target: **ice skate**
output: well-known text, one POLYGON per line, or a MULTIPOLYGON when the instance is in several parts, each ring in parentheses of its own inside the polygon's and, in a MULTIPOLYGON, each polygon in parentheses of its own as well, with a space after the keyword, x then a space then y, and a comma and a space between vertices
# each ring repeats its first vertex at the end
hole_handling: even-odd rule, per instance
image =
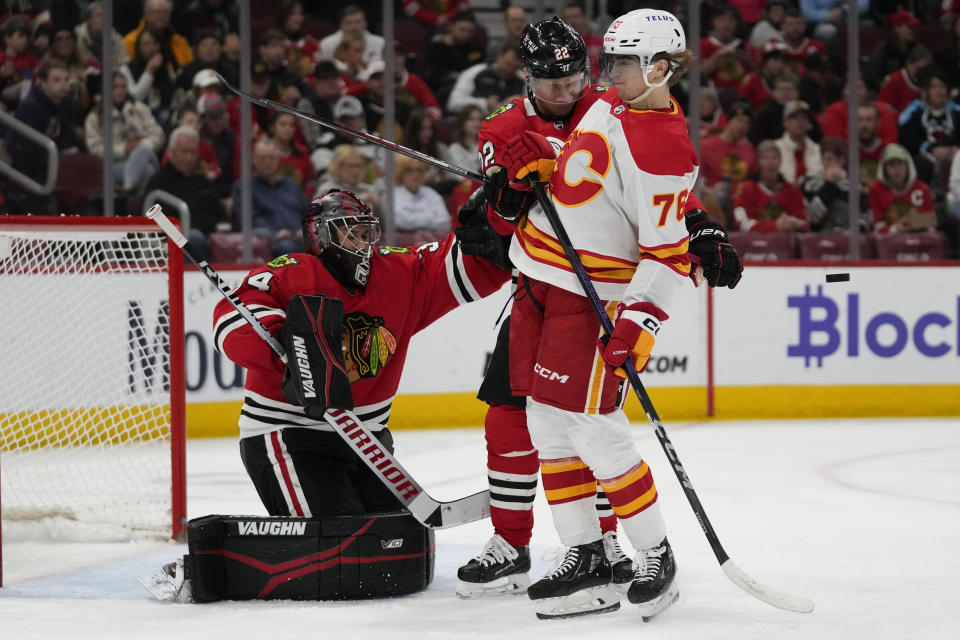
POLYGON ((612 612, 619 609, 621 599, 611 584, 611 572, 602 541, 570 547, 566 549, 557 567, 549 574, 529 587, 527 591, 529 598, 537 602, 537 616, 541 619, 563 618, 612 612))
POLYGON ((181 558, 176 561, 164 565, 158 573, 150 576, 139 578, 139 582, 157 599, 162 601, 186 603, 191 601, 191 591, 190 580, 186 578, 183 559, 181 558))
POLYGON ((625 554, 619 544, 616 532, 609 531, 603 534, 602 540, 605 554, 611 568, 612 583, 621 594, 626 594, 628 588, 634 577, 634 568, 633 563, 629 557, 625 554))
POLYGON ((642 618, 646 622, 678 600, 679 592, 675 579, 676 573, 676 565, 673 553, 668 541, 665 537, 658 546, 640 551, 637 556, 635 573, 628 591, 628 598, 631 603, 638 604, 642 618))
POLYGON ((507 594, 513 595, 525 593, 530 583, 528 573, 531 565, 528 546, 514 547, 507 542, 499 534, 495 534, 486 544, 481 553, 459 569, 457 574, 460 581, 456 591, 457 596, 463 598, 489 597, 507 594))

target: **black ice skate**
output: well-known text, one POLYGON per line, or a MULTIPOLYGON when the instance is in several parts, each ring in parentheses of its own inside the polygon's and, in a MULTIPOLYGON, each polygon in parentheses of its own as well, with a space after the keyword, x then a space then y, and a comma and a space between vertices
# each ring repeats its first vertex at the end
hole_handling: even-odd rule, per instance
POLYGON ((610 531, 605 533, 602 540, 606 557, 611 567, 612 582, 621 593, 625 594, 629 585, 632 581, 634 576, 634 568, 633 563, 629 557, 624 553, 619 544, 616 532, 610 531))
POLYGON ((527 593, 531 600, 537 601, 537 616, 541 619, 563 618, 617 611, 620 605, 619 596, 611 585, 611 572, 602 541, 567 548, 559 564, 555 570, 528 588, 527 593))
POLYGON ((456 591, 458 597, 469 598, 524 593, 530 583, 528 574, 530 567, 529 551, 527 546, 515 547, 506 542, 499 534, 495 534, 487 543, 481 553, 459 569, 457 574, 460 581, 456 591))
POLYGON ((676 565, 673 553, 668 541, 665 537, 658 546, 640 551, 637 556, 635 574, 628 591, 628 598, 631 603, 639 605, 641 616, 646 621, 661 612, 679 599, 679 593, 675 578, 676 574, 676 565))

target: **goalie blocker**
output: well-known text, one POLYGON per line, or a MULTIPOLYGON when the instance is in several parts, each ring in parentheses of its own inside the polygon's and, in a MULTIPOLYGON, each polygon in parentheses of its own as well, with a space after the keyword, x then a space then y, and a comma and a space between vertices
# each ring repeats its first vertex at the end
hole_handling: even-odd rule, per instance
POLYGON ((362 599, 403 595, 424 590, 432 581, 435 563, 435 540, 433 531, 424 527, 407 513, 384 513, 359 516, 342 516, 317 519, 282 517, 251 517, 212 515, 191 520, 187 527, 188 555, 184 556, 184 573, 196 602, 261 599, 328 600, 362 599))

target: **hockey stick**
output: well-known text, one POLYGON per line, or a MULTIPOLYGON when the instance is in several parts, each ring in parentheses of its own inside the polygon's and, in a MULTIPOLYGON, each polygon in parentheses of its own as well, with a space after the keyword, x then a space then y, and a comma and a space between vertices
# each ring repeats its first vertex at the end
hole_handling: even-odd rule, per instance
POLYGON ((340 124, 324 120, 302 110, 270 99, 254 96, 239 89, 217 74, 222 84, 232 92, 250 102, 261 106, 293 115, 335 131, 348 134, 401 154, 463 177, 483 183, 483 176, 476 172, 463 168, 365 132, 340 124))
MULTIPOLYGON (((647 416, 704 533, 721 567, 728 578, 751 595, 778 608, 801 613, 810 613, 814 607, 813 601, 805 597, 788 594, 762 585, 739 568, 729 557, 723 548, 714 530, 655 408, 641 381, 632 361, 628 358, 623 365, 629 380, 647 416)), ((532 188, 558 239, 575 274, 601 323, 604 332, 609 336, 613 333, 613 325, 562 224, 555 208, 542 183, 538 181, 531 181, 532 188)))
MULTIPOLYGON (((440 502, 432 498, 423 488, 387 450, 379 445, 379 441, 353 412, 345 409, 328 409, 323 418, 345 442, 350 445, 368 467, 422 525, 432 529, 442 529, 476 521, 489 516, 489 491, 485 490, 454 501, 440 502)), ((287 358, 283 347, 206 261, 198 259, 187 245, 187 239, 175 225, 164 214, 160 205, 156 204, 146 213, 218 289, 255 331, 286 364, 287 358)))

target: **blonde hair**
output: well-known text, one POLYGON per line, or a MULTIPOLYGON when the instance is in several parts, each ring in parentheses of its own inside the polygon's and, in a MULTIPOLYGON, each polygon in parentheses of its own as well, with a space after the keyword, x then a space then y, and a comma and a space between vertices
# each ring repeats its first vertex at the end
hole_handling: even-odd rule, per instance
POLYGON ((405 173, 412 169, 419 167, 426 167, 425 163, 410 157, 402 155, 396 155, 394 160, 395 170, 395 183, 400 186, 405 173))
POLYGON ((352 144, 341 144, 336 147, 333 155, 330 161, 328 169, 328 173, 338 181, 341 179, 340 170, 343 163, 350 158, 355 156, 364 161, 364 156, 352 144))
POLYGON ((668 67, 673 73, 668 82, 668 86, 673 86, 680 82, 689 70, 695 58, 694 54, 688 48, 682 51, 673 53, 659 53, 653 56, 652 61, 665 60, 668 62, 668 67))

